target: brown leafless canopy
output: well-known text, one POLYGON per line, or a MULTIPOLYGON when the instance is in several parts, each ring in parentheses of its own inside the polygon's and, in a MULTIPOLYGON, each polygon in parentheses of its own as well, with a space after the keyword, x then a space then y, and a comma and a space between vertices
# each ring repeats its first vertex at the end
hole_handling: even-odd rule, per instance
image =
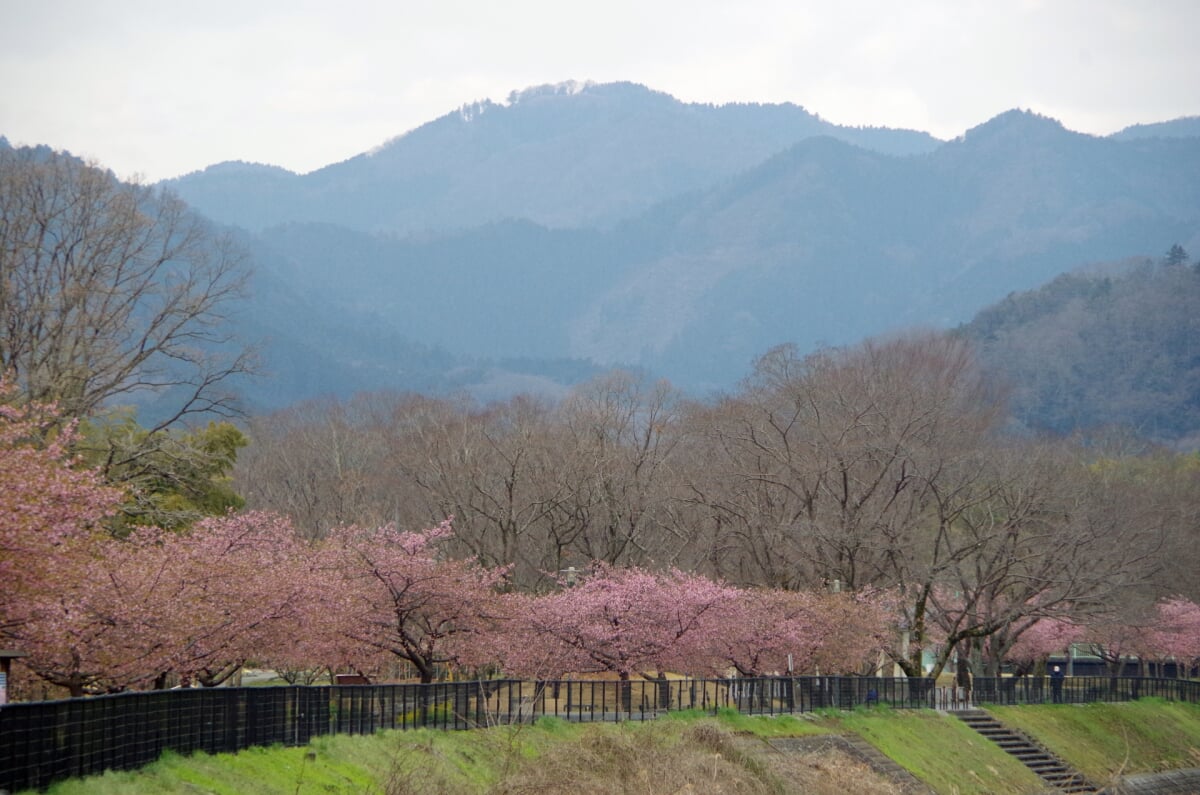
POLYGON ((244 284, 243 254, 229 235, 220 234, 171 194, 121 180, 94 165, 44 149, 0 149, 0 368, 12 374, 30 399, 56 401, 68 416, 88 416, 104 406, 169 392, 172 400, 157 425, 162 428, 189 414, 205 411, 227 413, 231 399, 222 389, 230 376, 247 371, 248 353, 232 344, 224 313, 230 301, 240 295, 244 284))

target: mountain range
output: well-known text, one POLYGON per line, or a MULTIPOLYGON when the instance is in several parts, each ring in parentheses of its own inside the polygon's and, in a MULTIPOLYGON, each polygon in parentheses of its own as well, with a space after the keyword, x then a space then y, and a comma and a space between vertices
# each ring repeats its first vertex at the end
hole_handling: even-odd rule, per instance
POLYGON ((953 329, 1014 292, 1033 290, 1084 264, 1158 255, 1175 242, 1200 251, 1200 118, 1135 126, 1105 138, 1072 132, 1055 120, 1020 110, 1006 111, 947 142, 918 131, 838 126, 796 105, 692 105, 636 84, 563 84, 516 91, 504 102, 467 105, 362 154, 304 175, 261 164, 221 163, 163 184, 221 224, 239 227, 254 266, 253 297, 237 318, 241 336, 262 341, 265 376, 245 386, 251 409, 273 408, 318 395, 381 388, 438 392, 465 390, 485 399, 526 391, 554 394, 606 367, 640 368, 700 397, 732 388, 763 352, 786 341, 808 350, 917 326, 953 329))
POLYGON ((300 176, 274 166, 225 162, 168 183, 208 217, 257 231, 289 221, 330 223, 365 232, 406 235, 466 229, 497 221, 521 219, 552 228, 596 227, 633 217, 662 201, 736 175, 804 138, 826 135, 893 155, 932 151, 939 143, 926 133, 836 126, 795 105, 706 105, 681 103, 662 93, 629 83, 598 85, 571 82, 513 92, 504 105, 488 101, 467 105, 351 159, 300 176))
MULTIPOLYGON (((168 185, 207 216, 246 229, 259 266, 306 307, 304 327, 323 331, 274 370, 292 370, 311 360, 312 374, 263 402, 355 385, 467 388, 534 382, 547 389, 597 367, 631 366, 662 375, 698 395, 731 387, 770 346, 790 341, 807 350, 912 326, 953 327, 1015 290, 1030 290, 1081 264, 1159 253, 1173 242, 1200 245, 1200 140, 1195 119, 1140 126, 1103 139, 1070 131, 1054 120, 1024 111, 1008 111, 944 143, 917 131, 836 126, 795 105, 691 105, 635 84, 571 84, 517 91, 504 104, 484 102, 463 107, 357 157, 301 176, 270 166, 226 162, 172 181, 168 185)), ((301 345, 300 329, 274 336, 283 347, 301 345)))

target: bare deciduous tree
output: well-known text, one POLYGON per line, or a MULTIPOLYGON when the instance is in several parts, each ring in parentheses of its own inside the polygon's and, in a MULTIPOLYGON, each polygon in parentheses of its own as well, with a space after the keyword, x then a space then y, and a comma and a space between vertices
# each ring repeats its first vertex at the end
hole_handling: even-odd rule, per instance
POLYGON ((710 427, 715 462, 723 471, 724 489, 706 489, 720 499, 704 498, 741 539, 735 545, 747 559, 740 566, 747 577, 757 568, 764 583, 785 588, 835 580, 850 588, 894 583, 905 576, 897 570, 898 552, 909 548, 932 520, 944 527, 953 522, 979 472, 971 458, 999 415, 999 406, 975 369, 967 346, 939 335, 921 334, 885 342, 869 342, 852 349, 828 351, 802 358, 787 346, 764 355, 742 393, 727 401, 710 427))
POLYGON ((989 471, 982 499, 961 513, 947 541, 947 551, 965 550, 966 554, 946 556, 951 562, 928 598, 928 608, 944 639, 935 666, 939 671, 956 645, 969 655, 976 673, 996 676, 1013 645, 1039 620, 1060 618, 1082 623, 1138 598, 1137 593, 1153 570, 1164 527, 1164 514, 1146 492, 1109 477, 1061 443, 1016 441, 984 450, 989 471))
POLYGON ((197 412, 227 412, 232 404, 221 388, 230 377, 248 370, 248 353, 233 346, 222 316, 228 302, 241 294, 243 283, 243 254, 230 236, 218 233, 171 194, 120 181, 100 167, 45 149, 0 149, 0 362, 0 368, 10 372, 29 399, 57 402, 65 416, 88 416, 104 406, 141 395, 171 393, 173 400, 150 430, 154 431, 197 412))
POLYGON ((676 390, 664 381, 652 383, 632 374, 616 370, 576 389, 560 409, 577 483, 567 491, 573 496, 573 508, 584 523, 575 545, 585 559, 602 561, 614 565, 642 565, 673 562, 689 538, 669 516, 673 502, 679 498, 678 455, 684 434, 680 416, 681 400, 676 390))
POLYGON ((377 487, 383 465, 382 444, 367 422, 361 405, 369 396, 362 396, 347 404, 330 399, 313 400, 275 413, 253 418, 249 424, 250 447, 238 460, 235 472, 236 487, 252 508, 275 511, 290 516, 297 529, 310 538, 320 538, 335 527, 346 524, 382 524, 395 519, 388 507, 391 501, 378 499, 377 487))

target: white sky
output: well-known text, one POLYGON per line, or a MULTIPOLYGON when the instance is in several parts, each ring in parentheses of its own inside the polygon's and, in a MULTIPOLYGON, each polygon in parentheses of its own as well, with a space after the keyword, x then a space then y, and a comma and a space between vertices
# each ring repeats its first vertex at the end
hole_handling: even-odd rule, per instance
POLYGON ((568 0, 380 0, 0 0, 0 133, 16 144, 47 144, 95 159, 123 176, 157 181, 230 159, 269 163, 303 172, 346 159, 468 103, 484 99, 503 101, 512 90, 569 80, 634 81, 688 102, 795 102, 833 122, 916 128, 949 139, 1009 108, 1027 108, 1060 120, 1070 129, 1103 135, 1131 125, 1200 114, 1200 0, 739 0, 610 0, 577 4, 568 0))

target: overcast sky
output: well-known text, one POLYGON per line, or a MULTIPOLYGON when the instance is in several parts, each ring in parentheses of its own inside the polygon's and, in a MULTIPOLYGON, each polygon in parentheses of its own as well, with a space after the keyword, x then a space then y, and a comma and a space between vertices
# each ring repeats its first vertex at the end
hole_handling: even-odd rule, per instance
POLYGON ((1072 130, 1104 135, 1134 124, 1200 114, 1200 0, 825 0, 819 4, 792 0, 616 0, 582 3, 560 0, 314 1, 302 0, 0 0, 0 133, 16 144, 44 143, 95 159, 124 177, 167 178, 229 159, 271 163, 302 173, 353 156, 472 101, 503 101, 512 90, 569 80, 634 81, 689 102, 794 102, 832 122, 915 128, 949 139, 1009 108, 1026 108, 1058 119, 1072 130))

